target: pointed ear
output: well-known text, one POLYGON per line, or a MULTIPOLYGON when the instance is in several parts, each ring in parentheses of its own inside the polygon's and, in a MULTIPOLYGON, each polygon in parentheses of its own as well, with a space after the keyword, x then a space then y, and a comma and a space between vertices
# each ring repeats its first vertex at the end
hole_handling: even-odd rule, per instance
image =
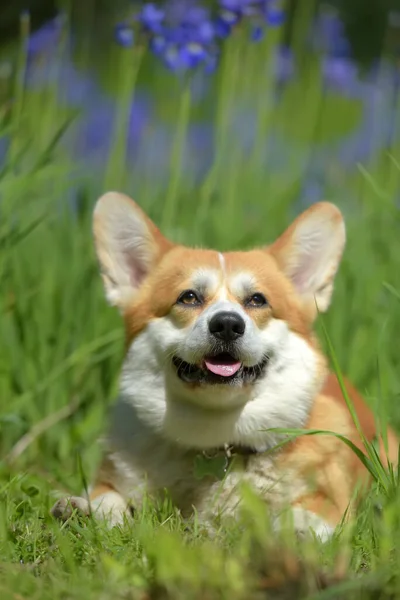
POLYGON ((341 259, 345 244, 345 228, 342 214, 336 206, 327 202, 321 202, 315 204, 299 216, 292 224, 268 249, 273 255, 281 269, 290 280, 301 297, 308 304, 316 302, 319 311, 324 312, 328 309, 333 291, 333 282, 341 259))
POLYGON ((109 192, 99 198, 95 206, 93 217, 93 230, 96 250, 99 262, 107 299, 111 305, 115 305, 122 309, 128 300, 132 298, 150 271, 157 262, 160 256, 172 247, 172 243, 165 239, 154 224, 136 204, 133 200, 122 194, 115 192, 109 192))

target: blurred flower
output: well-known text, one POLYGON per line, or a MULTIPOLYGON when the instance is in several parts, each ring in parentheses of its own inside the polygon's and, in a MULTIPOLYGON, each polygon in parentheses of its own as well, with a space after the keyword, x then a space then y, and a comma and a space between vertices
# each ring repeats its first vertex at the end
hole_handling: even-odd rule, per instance
MULTIPOLYGON (((170 158, 176 133, 174 123, 159 122, 149 123, 140 145, 140 149, 134 157, 133 166, 133 176, 136 188, 141 179, 145 181, 151 180, 155 187, 165 187, 170 176, 170 158), (137 177, 136 173, 141 173, 141 178, 137 177), (157 173, 156 179, 153 174, 157 173)), ((185 137, 185 148, 182 159, 181 170, 185 175, 185 181, 200 182, 212 165, 214 158, 214 130, 212 124, 205 121, 191 123, 188 127, 185 137)))
POLYGON ((285 13, 284 9, 283 2, 279 0, 268 0, 266 6, 265 12, 266 20, 267 24, 271 26, 278 26, 282 25, 285 21, 285 13))
POLYGON ((35 61, 28 65, 25 79, 25 83, 28 89, 41 89, 51 86, 57 86, 58 94, 61 101, 72 105, 77 108, 84 103, 96 98, 100 94, 96 80, 86 72, 78 70, 72 62, 69 56, 57 57, 54 53, 54 48, 51 53, 49 52, 45 59, 38 62, 35 61))
POLYGON ((142 24, 144 30, 155 34, 160 33, 162 29, 162 24, 164 20, 165 16, 164 11, 158 8, 155 4, 151 3, 145 3, 138 17, 139 22, 142 24))
POLYGON ((311 172, 306 178, 301 190, 299 199, 299 203, 302 208, 305 208, 316 202, 320 201, 324 198, 325 192, 325 188, 324 184, 319 179, 315 179, 311 172))
POLYGON ((359 82, 359 78, 358 67, 352 57, 351 46, 346 35, 344 23, 340 18, 338 11, 333 7, 329 5, 322 5, 313 23, 311 34, 311 44, 314 49, 322 55, 321 65, 324 84, 348 95, 352 96, 358 88, 359 82))
POLYGON ((284 22, 285 14, 281 0, 220 0, 220 9, 216 21, 216 30, 219 37, 224 38, 228 37, 231 33, 233 28, 244 18, 248 18, 253 21, 253 26, 251 34, 251 40, 257 42, 263 38, 265 31, 265 25, 278 26, 284 22))
POLYGON ((190 173, 194 180, 200 182, 212 166, 214 159, 214 129, 211 123, 204 122, 192 123, 188 129, 187 135, 186 150, 182 167, 183 172, 190 173))
MULTIPOLYGON (((27 89, 40 90, 50 88, 57 88, 57 97, 62 107, 72 107, 78 111, 78 116, 65 133, 60 145, 77 159, 101 168, 107 159, 115 121, 116 105, 114 99, 103 92, 94 76, 89 72, 77 69, 72 60, 71 45, 67 46, 64 53, 56 52, 60 42, 59 29, 64 23, 63 19, 57 18, 35 32, 30 40, 26 78, 27 89)), ((132 157, 136 152, 152 111, 152 100, 137 90, 131 106, 127 135, 128 139, 128 154, 132 157)), ((120 41, 124 40, 124 45, 130 45, 129 32, 121 25, 119 29, 120 41)))
POLYGON ((323 59, 322 66, 322 70, 324 79, 327 84, 333 87, 341 88, 348 91, 356 85, 357 85, 358 71, 357 65, 350 59, 328 56, 323 59))
POLYGON ((274 67, 275 71, 275 77, 278 83, 284 83, 289 80, 294 76, 295 70, 295 62, 293 53, 291 49, 287 46, 283 45, 279 45, 276 50, 275 55, 275 63, 274 67))
POLYGON ((251 39, 253 42, 257 42, 263 39, 265 33, 265 29, 259 25, 257 25, 252 28, 251 35, 251 39))
POLYGON ((234 26, 240 21, 244 14, 244 9, 247 4, 247 1, 233 0, 220 0, 220 9, 216 19, 216 30, 219 37, 224 38, 229 36, 234 26))
MULTIPOLYGON (((107 160, 113 134, 117 107, 111 99, 102 96, 89 108, 89 101, 84 108, 81 117, 71 131, 71 142, 75 156, 93 160, 99 166, 104 165, 107 160)), ((127 130, 127 137, 128 143, 127 152, 131 159, 135 158, 141 144, 144 132, 149 123, 152 112, 152 103, 147 95, 137 92, 130 108, 129 120, 127 130)))
POLYGON ((118 24, 115 32, 117 41, 123 46, 128 47, 134 43, 134 22, 138 23, 140 32, 147 36, 150 49, 170 70, 180 72, 193 69, 201 65, 207 73, 213 72, 217 66, 219 53, 219 41, 229 36, 234 26, 245 17, 251 20, 252 30, 251 38, 254 42, 263 38, 266 25, 274 26, 283 23, 284 13, 280 0, 220 0, 216 16, 214 18, 208 9, 202 6, 195 0, 167 0, 161 8, 153 3, 145 3, 138 14, 134 18, 132 24, 118 24))
POLYGON ((29 37, 27 45, 27 49, 28 59, 31 59, 38 55, 50 51, 54 51, 54 49, 59 44, 62 32, 66 25, 67 21, 66 15, 64 13, 60 13, 54 18, 48 22, 38 30, 33 32, 29 37))
POLYGON ((157 8, 152 4, 145 4, 138 17, 138 21, 142 24, 143 31, 150 34, 150 50, 161 59, 166 67, 174 71, 182 71, 194 68, 201 64, 210 66, 211 58, 217 54, 214 42, 215 32, 208 10, 199 6, 193 1, 181 1, 175 0, 167 3, 165 11, 157 8))
POLYGON ((115 34, 116 40, 121 46, 125 47, 129 47, 133 46, 134 42, 134 31, 132 27, 126 24, 122 23, 116 26, 115 30, 115 34))
MULTIPOLYGON (((82 107, 81 113, 77 120, 72 123, 63 137, 61 146, 74 161, 77 166, 77 173, 81 178, 95 183, 100 179, 109 159, 112 148, 112 142, 118 108, 111 98, 100 95, 93 102, 87 101, 82 107)), ((141 156, 142 149, 147 142, 147 129, 153 118, 153 107, 148 96, 137 91, 131 106, 126 133, 127 142, 126 155, 126 161, 130 171, 141 156)))
POLYGON ((27 65, 25 77, 25 84, 30 89, 40 89, 50 85, 57 85, 61 96, 65 100, 79 103, 82 98, 93 90, 95 84, 91 77, 78 71, 71 61, 71 35, 66 39, 67 43, 60 48, 63 43, 62 33, 65 29, 67 23, 65 15, 62 13, 31 34, 27 44, 27 65))
POLYGON ((324 6, 318 14, 313 24, 311 35, 311 43, 314 49, 318 51, 333 57, 351 57, 351 47, 346 35, 343 21, 340 19, 337 11, 331 7, 324 6))

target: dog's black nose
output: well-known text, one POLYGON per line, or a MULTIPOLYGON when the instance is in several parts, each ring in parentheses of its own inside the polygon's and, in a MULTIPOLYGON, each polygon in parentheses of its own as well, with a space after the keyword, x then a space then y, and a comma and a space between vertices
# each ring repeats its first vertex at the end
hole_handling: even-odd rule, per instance
POLYGON ((221 340, 228 342, 235 340, 244 334, 245 330, 245 321, 238 313, 226 311, 222 311, 215 314, 211 319, 209 323, 209 332, 221 340))

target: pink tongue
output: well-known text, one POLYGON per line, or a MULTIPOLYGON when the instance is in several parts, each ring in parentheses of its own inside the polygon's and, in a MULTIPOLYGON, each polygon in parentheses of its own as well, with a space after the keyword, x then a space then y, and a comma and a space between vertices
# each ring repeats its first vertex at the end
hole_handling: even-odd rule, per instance
POLYGON ((211 358, 205 359, 205 364, 208 370, 215 374, 225 377, 233 376, 241 367, 241 361, 236 361, 231 357, 216 356, 211 358))

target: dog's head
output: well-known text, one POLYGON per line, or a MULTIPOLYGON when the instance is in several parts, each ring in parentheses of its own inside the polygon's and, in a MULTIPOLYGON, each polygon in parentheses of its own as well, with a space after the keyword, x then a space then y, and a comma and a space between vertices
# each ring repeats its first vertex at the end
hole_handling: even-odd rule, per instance
POLYGON ((271 245, 251 251, 222 253, 210 250, 192 249, 177 245, 164 238, 155 225, 132 200, 118 193, 108 193, 98 200, 94 215, 94 236, 107 298, 111 304, 118 306, 125 319, 128 349, 123 378, 126 391, 148 404, 147 411, 155 413, 161 406, 160 401, 181 406, 181 414, 195 406, 199 410, 247 415, 246 427, 258 418, 272 426, 302 426, 313 398, 322 384, 325 367, 312 333, 312 325, 318 310, 324 312, 330 303, 334 279, 345 243, 345 229, 340 211, 330 203, 318 203, 306 211, 271 245))

